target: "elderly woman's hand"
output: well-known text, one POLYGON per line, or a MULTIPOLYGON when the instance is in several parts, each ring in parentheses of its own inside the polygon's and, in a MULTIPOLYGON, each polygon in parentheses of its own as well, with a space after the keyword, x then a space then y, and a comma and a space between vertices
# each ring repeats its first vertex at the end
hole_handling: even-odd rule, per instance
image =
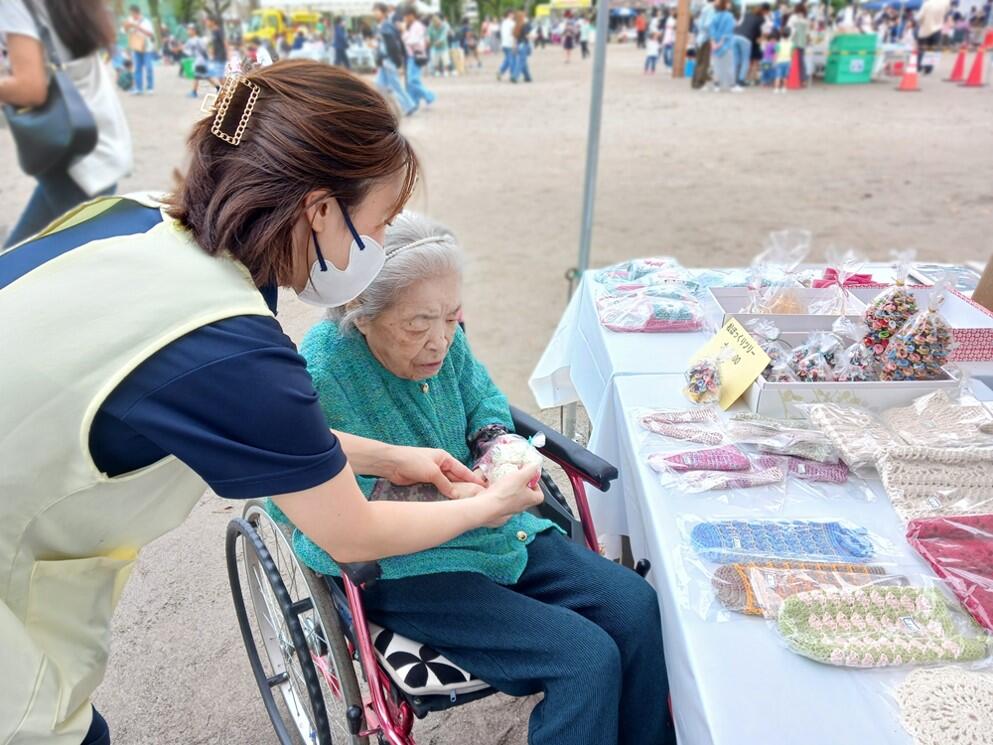
POLYGON ((536 481, 540 475, 540 468, 522 468, 495 481, 478 495, 477 499, 488 501, 490 519, 483 524, 487 527, 499 527, 506 523, 511 517, 543 502, 544 497, 539 488, 529 488, 529 482, 536 481))
POLYGON ((391 452, 391 467, 385 477, 394 484, 401 486, 423 483, 433 484, 441 494, 449 498, 459 498, 454 492, 454 483, 466 482, 483 486, 483 479, 448 453, 439 449, 397 446, 391 452))

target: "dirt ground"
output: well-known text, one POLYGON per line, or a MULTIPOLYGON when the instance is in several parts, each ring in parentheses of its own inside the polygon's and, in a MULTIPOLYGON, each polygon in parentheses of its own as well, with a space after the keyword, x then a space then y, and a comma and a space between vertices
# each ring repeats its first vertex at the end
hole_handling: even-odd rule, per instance
MULTIPOLYGON (((692 267, 746 264, 770 230, 793 225, 815 231, 815 260, 830 246, 854 247, 877 259, 896 248, 914 247, 921 259, 986 260, 993 249, 993 89, 963 89, 940 81, 951 66, 948 58, 916 95, 895 93, 893 81, 858 87, 826 87, 780 96, 754 89, 739 95, 692 92, 685 82, 641 75, 641 52, 613 45, 609 52, 593 255, 594 267, 641 255, 673 254, 692 267)), ((565 66, 558 48, 538 51, 532 59, 534 84, 495 83, 493 60, 466 78, 428 81, 440 96, 434 108, 403 123, 425 163, 425 187, 415 206, 454 227, 469 255, 465 292, 466 315, 473 347, 514 403, 535 409, 525 383, 567 300, 564 272, 576 262, 592 65, 577 58, 565 66)), ((274 738, 253 683, 234 618, 223 562, 223 530, 239 506, 207 494, 183 526, 146 549, 116 616, 112 665, 95 701, 110 721, 118 744, 270 743, 274 738)), ((185 132, 200 110, 170 68, 159 68, 156 96, 123 99, 135 139, 135 174, 120 185, 121 191, 169 188, 171 171, 182 164, 185 132)), ((498 697, 417 724, 418 743, 524 743, 530 702, 498 697)), ((0 133, 0 235, 15 221, 33 185, 17 170, 10 138, 0 133)), ((279 316, 291 337, 299 339, 318 314, 285 294, 279 316)))

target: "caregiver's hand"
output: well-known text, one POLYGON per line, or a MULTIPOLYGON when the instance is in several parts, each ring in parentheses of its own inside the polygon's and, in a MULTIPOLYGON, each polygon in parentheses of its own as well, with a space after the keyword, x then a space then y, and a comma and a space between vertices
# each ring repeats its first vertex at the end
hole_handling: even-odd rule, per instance
POLYGON ((543 495, 539 488, 529 488, 528 483, 539 478, 540 470, 536 467, 524 468, 500 478, 481 492, 475 499, 487 501, 487 512, 491 517, 483 524, 487 527, 501 527, 514 515, 542 503, 543 495))
POLYGON ((482 477, 471 470, 448 453, 439 449, 397 446, 392 449, 391 456, 392 465, 385 477, 392 483, 401 486, 423 483, 433 484, 439 492, 448 498, 459 498, 454 491, 453 482, 466 482, 483 486, 482 477))

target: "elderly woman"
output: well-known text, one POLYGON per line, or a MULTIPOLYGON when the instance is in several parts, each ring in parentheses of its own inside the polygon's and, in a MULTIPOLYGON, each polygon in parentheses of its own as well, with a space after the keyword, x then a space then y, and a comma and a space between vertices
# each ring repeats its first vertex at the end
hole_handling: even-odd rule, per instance
MULTIPOLYGON (((637 743, 643 745, 676 742, 667 707, 668 689, 657 600, 650 586, 635 574, 566 539, 551 522, 522 512, 500 527, 473 529, 436 548, 381 560, 382 579, 363 592, 368 614, 376 623, 431 646, 499 690, 517 696, 544 692, 531 717, 528 741, 533 745, 637 743)), ((310 330, 301 347, 330 427, 399 444, 441 448, 468 465, 490 438, 513 428, 507 401, 474 356, 460 327, 462 259, 451 231, 421 216, 404 212, 386 232, 386 266, 365 293, 310 330)), ((297 530, 293 543, 302 560, 318 572, 338 576, 338 568, 331 558, 297 530)), ((361 489, 370 499, 425 499, 424 490, 399 489, 372 478, 359 476, 361 489)), ((463 483, 456 497, 471 498, 481 487, 463 483)))

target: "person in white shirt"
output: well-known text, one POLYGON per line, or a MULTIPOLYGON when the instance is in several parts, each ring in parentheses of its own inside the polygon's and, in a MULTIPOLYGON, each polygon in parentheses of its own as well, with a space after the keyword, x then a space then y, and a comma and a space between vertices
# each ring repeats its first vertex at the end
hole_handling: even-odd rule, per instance
POLYGON ((503 61, 497 73, 497 79, 501 80, 504 73, 513 73, 516 41, 514 37, 515 23, 514 14, 514 10, 508 10, 501 24, 499 33, 501 46, 504 56, 503 61))
POLYGON ((644 74, 656 74, 656 67, 661 48, 658 32, 650 32, 646 44, 646 56, 644 66, 644 74))
POLYGON ((405 68, 407 93, 418 108, 422 100, 429 106, 436 100, 436 95, 424 85, 421 66, 426 64, 428 59, 427 36, 427 29, 417 16, 414 6, 410 5, 405 7, 402 38, 407 55, 405 68))
POLYGON ((143 94, 147 82, 147 93, 152 94, 154 87, 154 43, 155 35, 151 21, 143 16, 140 7, 136 5, 131 5, 129 10, 130 16, 124 20, 122 29, 127 36, 129 48, 131 52, 135 70, 135 89, 131 92, 135 95, 143 94))
POLYGON ((925 0, 916 16, 917 24, 918 67, 925 74, 929 74, 932 70, 930 65, 925 69, 922 65, 924 51, 931 51, 939 46, 942 28, 950 9, 950 0, 925 0))

